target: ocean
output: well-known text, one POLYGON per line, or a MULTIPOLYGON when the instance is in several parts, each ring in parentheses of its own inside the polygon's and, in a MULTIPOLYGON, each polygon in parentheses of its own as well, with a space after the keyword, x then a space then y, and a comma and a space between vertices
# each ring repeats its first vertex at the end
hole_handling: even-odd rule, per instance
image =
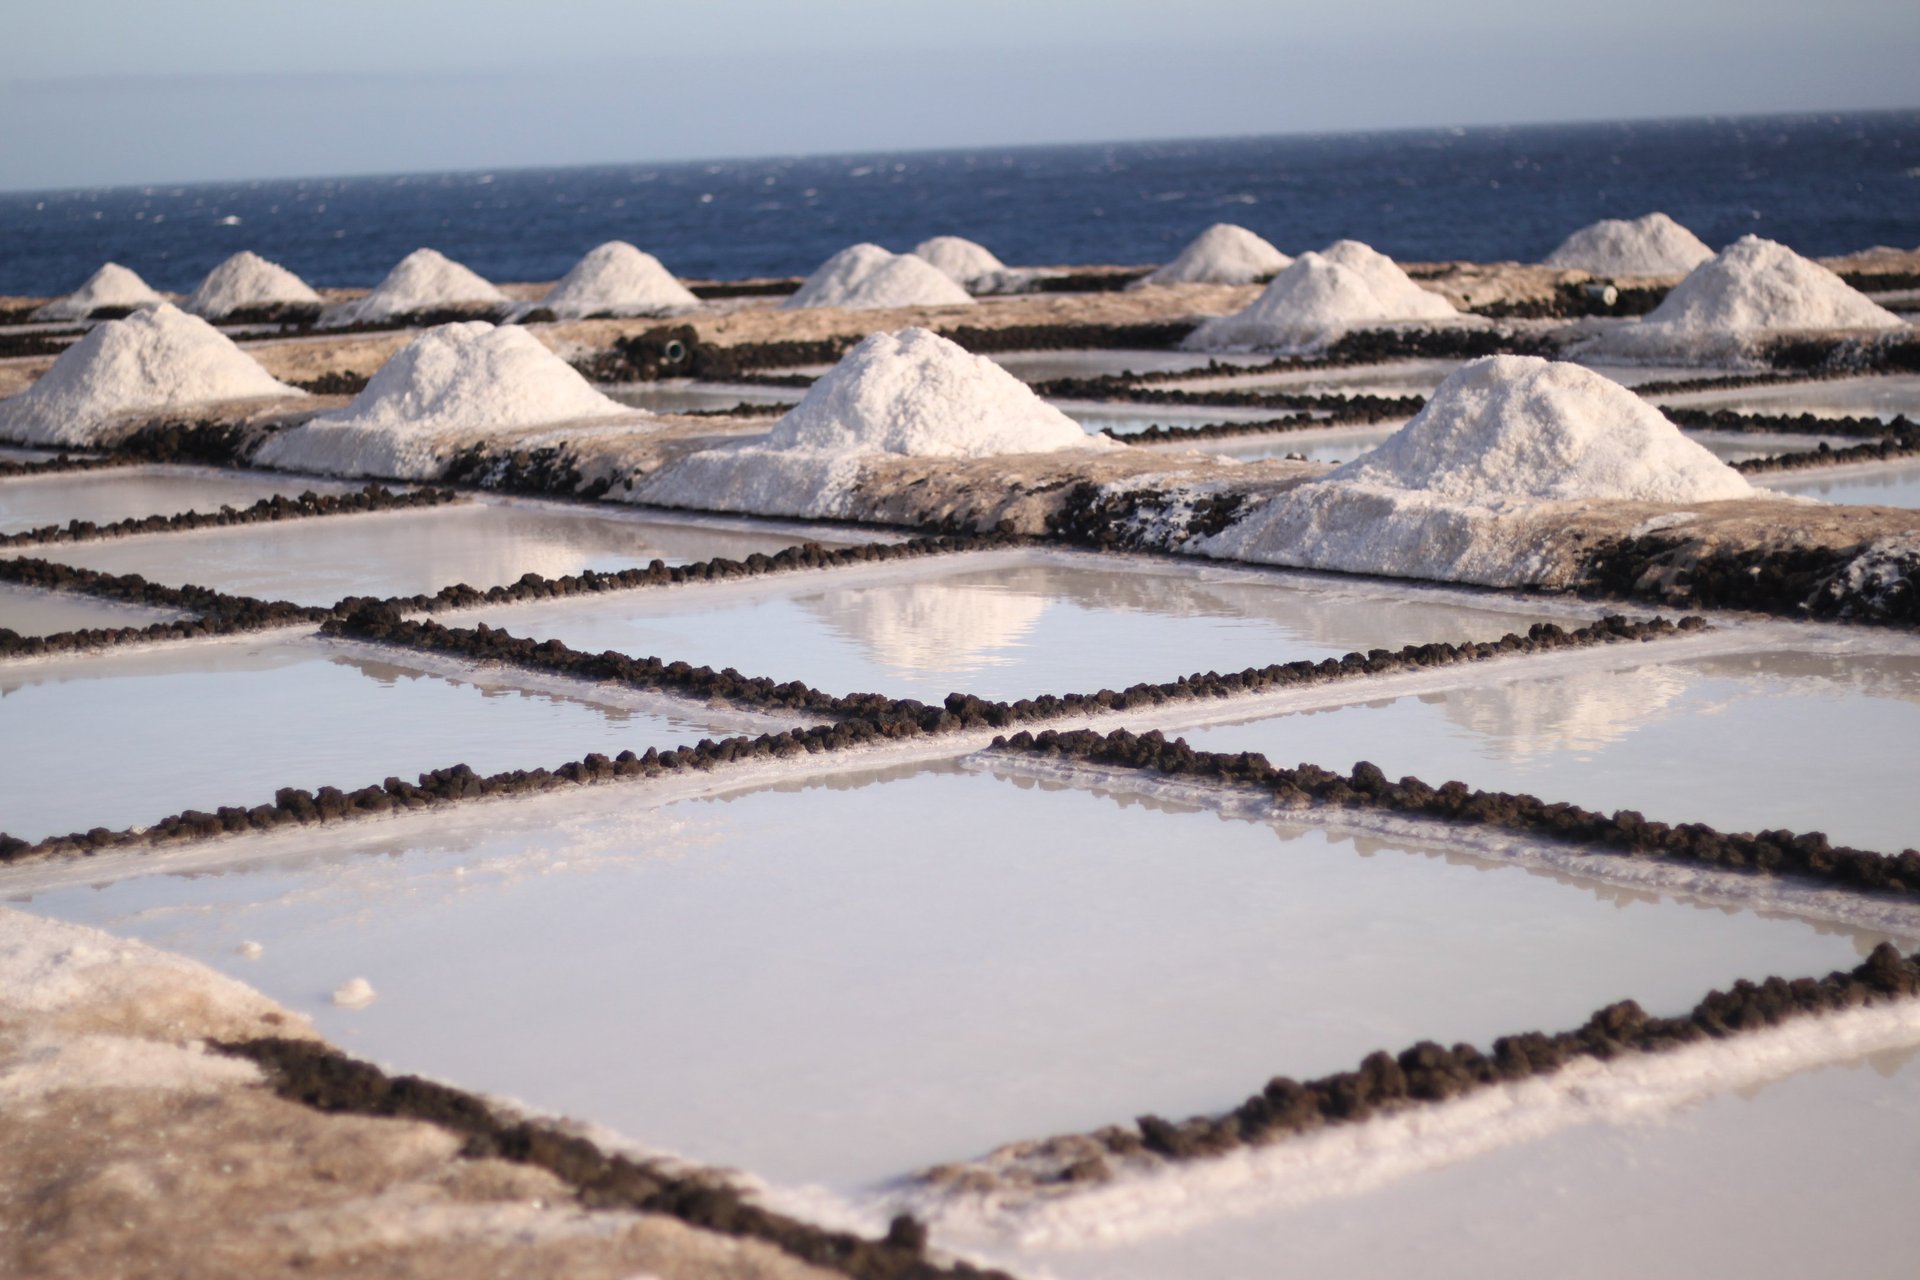
POLYGON ((319 285, 371 286, 407 251, 430 245, 497 281, 550 281, 596 244, 616 238, 634 241, 684 277, 803 275, 834 251, 864 239, 901 251, 936 233, 969 236, 1014 265, 1162 262, 1211 222, 1239 222, 1292 253, 1355 237, 1399 259, 1538 260, 1571 231, 1595 219, 1665 210, 1715 247, 1752 232, 1818 257, 1883 244, 1920 246, 1920 110, 1863 114, 1629 122, 791 158, 0 193, 0 294, 45 295, 70 291, 105 260, 121 261, 161 290, 188 291, 227 254, 251 248, 319 285))

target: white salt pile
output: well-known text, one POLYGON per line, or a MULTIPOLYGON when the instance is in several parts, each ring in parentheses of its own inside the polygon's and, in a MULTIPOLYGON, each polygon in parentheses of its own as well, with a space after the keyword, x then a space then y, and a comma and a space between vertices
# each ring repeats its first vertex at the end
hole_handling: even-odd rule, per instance
POLYGON ((1470 362, 1447 379, 1420 414, 1379 448, 1311 483, 1282 493, 1220 534, 1194 545, 1201 554, 1263 563, 1505 586, 1535 583, 1558 585, 1549 533, 1555 523, 1543 504, 1605 500, 1676 504, 1754 497, 1747 480, 1694 442, 1637 395, 1578 365, 1502 355, 1470 362))
POLYGON ((868 309, 972 304, 972 298, 962 286, 925 259, 909 254, 899 256, 871 243, 860 243, 834 254, 803 282, 801 288, 783 304, 788 309, 825 308, 868 309))
POLYGON ((612 241, 592 249, 549 291, 540 305, 562 320, 598 315, 621 316, 658 314, 699 305, 699 299, 676 280, 656 258, 623 241, 612 241))
POLYGON ((1828 269, 1775 242, 1747 235, 1695 269, 1647 316, 1604 333, 1577 348, 1579 354, 1670 361, 1707 362, 1740 359, 1751 354, 1756 343, 1773 334, 1810 331, 1885 330, 1907 328, 1907 321, 1871 301, 1828 269))
POLYGON ((511 301, 490 283, 466 267, 429 248, 421 248, 403 258, 367 296, 333 309, 322 323, 335 326, 362 323, 384 323, 416 315, 448 311, 487 312, 506 308, 511 301))
POLYGON ((872 333, 815 384, 763 441, 706 450, 663 470, 637 491, 634 500, 673 506, 817 517, 843 515, 864 461, 880 457, 959 458, 1119 447, 1086 431, 998 365, 923 328, 910 328, 897 333, 872 333))
POLYGON ((970 290, 1000 279, 1007 269, 999 258, 979 243, 960 237, 948 235, 933 237, 914 247, 913 255, 928 262, 957 283, 970 290))
POLYGON ((1139 285, 1191 283, 1246 284, 1273 275, 1289 266, 1293 260, 1257 234, 1237 225, 1221 223, 1209 227, 1186 246, 1179 255, 1140 281, 1139 285))
POLYGON ((472 321, 444 325, 424 332, 382 366, 359 395, 343 409, 318 416, 267 441, 253 459, 257 464, 327 474, 415 479, 437 479, 454 453, 488 431, 647 415, 608 399, 525 329, 472 321))
POLYGON ((111 309, 132 309, 155 306, 166 300, 135 273, 120 264, 109 262, 102 266, 75 292, 47 303, 33 312, 30 318, 35 321, 85 320, 96 311, 111 309))
POLYGON ((299 395, 300 391, 276 381, 255 361, 205 321, 166 303, 99 325, 65 351, 26 391, 0 401, 0 437, 28 443, 80 445, 108 444, 113 421, 125 414, 171 410, 208 402, 299 395))
POLYGON ((358 1009, 368 1007, 377 997, 377 993, 370 983, 363 977, 355 977, 340 985, 331 995, 331 1003, 337 1007, 349 1009, 358 1009))
POLYGON ((1635 220, 1605 219, 1576 231, 1543 260, 1545 266, 1584 270, 1601 277, 1674 275, 1687 273, 1714 256, 1712 249, 1691 232, 1663 212, 1653 212, 1635 220))
POLYGON ((294 273, 249 251, 243 251, 228 258, 210 272, 185 304, 185 310, 209 319, 218 320, 244 310, 285 307, 318 307, 322 301, 319 295, 294 273))
POLYGON ((1182 344, 1189 350, 1218 351, 1248 350, 1303 351, 1323 348, 1355 328, 1409 322, 1471 323, 1477 318, 1463 316, 1448 300, 1415 284, 1392 260, 1358 241, 1342 240, 1317 253, 1307 252, 1279 273, 1256 300, 1240 313, 1208 320, 1182 344))

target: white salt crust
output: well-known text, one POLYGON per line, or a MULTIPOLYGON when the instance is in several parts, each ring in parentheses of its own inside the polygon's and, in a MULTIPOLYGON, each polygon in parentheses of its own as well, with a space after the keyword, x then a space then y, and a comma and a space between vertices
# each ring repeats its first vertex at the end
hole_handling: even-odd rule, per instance
POLYGON ((1576 231, 1542 261, 1547 267, 1584 270, 1601 277, 1684 275, 1714 256, 1712 249, 1691 232, 1663 212, 1653 212, 1634 220, 1604 219, 1576 231))
POLYGON ((1324 348, 1355 328, 1405 322, 1471 323, 1448 300, 1415 284, 1392 260, 1359 242, 1342 240, 1320 252, 1304 254, 1278 274, 1255 301, 1239 313, 1206 321, 1182 344, 1188 350, 1305 352, 1324 348))
POLYGON ((184 310, 211 320, 219 320, 240 310, 276 306, 318 306, 322 301, 319 295, 294 273, 249 251, 243 251, 229 257, 210 272, 184 305, 184 310))
POLYGON ((1007 270, 1004 263, 984 246, 964 238, 950 235, 932 237, 913 248, 913 255, 926 261, 963 287, 972 290, 1001 277, 1007 270))
POLYGON ((208 402, 300 395, 297 389, 278 382, 253 359, 205 321, 164 302, 119 320, 102 323, 62 353, 50 368, 23 392, 0 401, 0 438, 38 444, 85 445, 106 442, 114 420, 128 413, 170 410, 208 402))
POLYGON ((967 290, 926 259, 910 254, 897 255, 871 243, 859 243, 833 255, 805 280, 799 290, 782 305, 788 309, 830 308, 867 309, 920 306, 968 305, 973 301, 967 290))
POLYGON ((109 262, 103 265, 74 292, 46 303, 30 315, 33 321, 85 320, 96 310, 108 308, 140 308, 158 305, 166 300, 132 270, 116 263, 109 262))
POLYGON ((1246 284, 1273 275, 1289 266, 1294 260, 1252 231, 1234 224, 1219 223, 1209 227, 1193 240, 1171 261, 1162 266, 1134 286, 1187 283, 1246 284))
POLYGON ((511 301, 493 285, 463 265, 430 248, 420 248, 403 258, 367 296, 330 310, 321 323, 334 326, 362 323, 382 323, 415 314, 451 310, 493 311, 507 308, 511 301))
POLYGON ((623 241, 611 241, 592 249, 549 291, 540 305, 559 319, 573 319, 596 315, 647 315, 697 307, 700 299, 683 286, 656 258, 623 241))

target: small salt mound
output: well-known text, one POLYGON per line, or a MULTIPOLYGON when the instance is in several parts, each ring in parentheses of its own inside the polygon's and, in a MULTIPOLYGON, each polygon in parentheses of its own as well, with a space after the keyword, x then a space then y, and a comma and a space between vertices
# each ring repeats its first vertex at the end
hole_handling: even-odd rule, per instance
POLYGON ((1747 353, 1754 342, 1776 332, 1901 329, 1908 323, 1851 287, 1833 272, 1772 241, 1748 235, 1695 269, 1649 315, 1603 334, 1583 345, 1580 352, 1634 358, 1702 360, 1737 358, 1747 353))
POLYGON ((98 326, 66 350, 27 390, 0 402, 0 436, 29 443, 85 445, 107 442, 107 425, 122 414, 170 410, 206 402, 297 395, 301 392, 275 380, 255 361, 205 321, 166 303, 98 326))
POLYGON ((788 309, 825 308, 868 309, 971 304, 973 300, 964 288, 923 258, 912 255, 895 255, 877 245, 862 242, 839 252, 822 264, 783 305, 788 309))
POLYGON ((764 441, 703 451, 660 473, 636 494, 636 500, 676 506, 804 516, 842 516, 863 460, 886 456, 953 459, 1119 447, 1085 430, 995 363, 920 327, 872 334, 815 383, 804 398, 777 423, 764 441))
POLYGON ((913 255, 927 261, 961 286, 971 289, 1004 273, 1006 268, 999 258, 980 244, 958 236, 937 236, 924 241, 913 249, 913 255))
POLYGON ((453 310, 489 311, 506 307, 511 301, 490 283, 466 267, 429 248, 419 249, 403 258, 369 295, 335 309, 323 322, 329 325, 383 323, 416 315, 453 310))
POLYGON ((1447 299, 1418 287, 1392 260, 1357 241, 1340 241, 1318 253, 1307 252, 1279 273, 1256 300, 1240 313, 1208 320, 1182 344, 1189 350, 1252 350, 1301 351, 1322 348, 1356 327, 1390 323, 1432 321, 1468 322, 1447 299))
POLYGON ((317 307, 322 301, 319 295, 294 273, 249 251, 243 251, 230 257, 212 270, 185 304, 185 311, 211 319, 220 319, 240 311, 281 307, 317 307))
POLYGON ((585 255, 547 294, 541 305, 559 319, 581 318, 592 315, 645 315, 698 306, 700 300, 677 281, 658 259, 621 240, 600 245, 585 255))
POLYGON ((452 453, 487 431, 643 415, 600 394, 581 375, 525 329, 472 321, 444 325, 422 333, 378 370, 361 393, 343 409, 318 416, 267 441, 253 459, 263 465, 328 474, 416 479, 438 478, 452 453))
POLYGON ((1246 284, 1273 275, 1289 266, 1293 260, 1263 238, 1243 227, 1223 223, 1210 226, 1186 246, 1178 256, 1138 282, 1144 285, 1188 283, 1246 284))
POLYGON ((1561 526, 1546 504, 1603 500, 1674 504, 1755 497, 1750 484, 1627 389, 1578 365, 1500 355, 1470 362, 1446 380, 1419 415, 1375 450, 1315 481, 1284 492, 1222 533, 1195 545, 1205 555, 1262 563, 1502 586, 1563 585, 1553 540, 1561 526))
POLYGON ((1665 213, 1655 212, 1633 220, 1605 219, 1574 232, 1544 260, 1544 266, 1584 270, 1601 277, 1674 275, 1687 273, 1714 256, 1712 249, 1665 213))
POLYGON ((145 308, 161 304, 165 299, 133 271, 116 263, 109 262, 101 267, 75 292, 51 301, 34 311, 30 318, 35 321, 83 320, 100 310, 145 308))

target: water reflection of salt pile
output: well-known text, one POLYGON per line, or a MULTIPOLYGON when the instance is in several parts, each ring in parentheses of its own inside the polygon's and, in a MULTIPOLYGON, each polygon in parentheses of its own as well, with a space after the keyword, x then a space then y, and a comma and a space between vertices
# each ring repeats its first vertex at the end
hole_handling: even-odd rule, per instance
POLYGON ((1489 755, 1515 763, 1554 753, 1592 751, 1618 741, 1664 717, 1691 684, 1682 668, 1663 665, 1620 671, 1577 672, 1546 680, 1519 681, 1490 685, 1467 685, 1439 695, 1426 695, 1422 700, 1439 704, 1448 720, 1476 735, 1489 755))
POLYGON ((836 633, 854 641, 880 662, 896 670, 964 672, 1008 662, 1047 610, 1047 595, 999 585, 937 582, 841 589, 801 598, 796 602, 836 633))

